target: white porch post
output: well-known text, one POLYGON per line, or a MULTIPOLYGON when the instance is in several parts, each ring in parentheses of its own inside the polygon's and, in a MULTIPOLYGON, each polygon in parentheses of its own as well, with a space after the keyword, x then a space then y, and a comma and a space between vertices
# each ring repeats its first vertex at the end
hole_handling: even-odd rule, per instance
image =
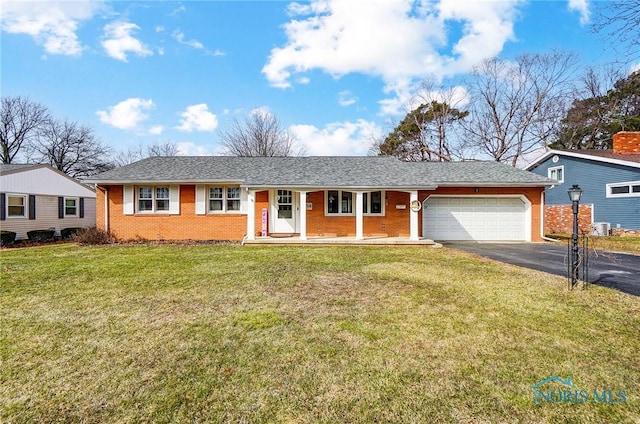
POLYGON ((307 192, 302 190, 299 194, 299 229, 300 237, 299 235, 300 240, 307 240, 307 236, 306 208, 306 198, 307 192))
POLYGON ((356 203, 355 207, 356 215, 356 234, 355 239, 360 240, 364 239, 363 232, 363 192, 358 191, 356 194, 356 203))
POLYGON ((255 240, 255 190, 248 190, 247 201, 247 240, 255 240))
MULTIPOLYGON (((412 241, 416 241, 419 240, 418 228, 419 218, 419 211, 414 211, 410 208, 409 212, 410 216, 410 235, 409 239, 412 241)), ((410 191, 410 200, 409 204, 411 205, 414 201, 418 201, 418 191, 410 191)))

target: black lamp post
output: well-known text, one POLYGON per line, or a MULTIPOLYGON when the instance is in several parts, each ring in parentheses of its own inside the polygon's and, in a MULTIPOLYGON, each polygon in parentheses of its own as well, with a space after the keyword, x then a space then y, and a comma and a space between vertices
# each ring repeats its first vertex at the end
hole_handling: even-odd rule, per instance
POLYGON ((569 198, 572 202, 573 221, 572 244, 572 251, 571 288, 575 287, 578 280, 579 260, 578 237, 578 222, 579 202, 584 191, 575 183, 568 191, 569 198))

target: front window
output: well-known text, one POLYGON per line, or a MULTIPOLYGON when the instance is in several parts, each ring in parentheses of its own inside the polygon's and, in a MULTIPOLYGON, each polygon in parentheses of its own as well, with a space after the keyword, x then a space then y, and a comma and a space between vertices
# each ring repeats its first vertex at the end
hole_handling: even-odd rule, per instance
POLYGON ((232 187, 214 186, 209 188, 209 212, 233 212, 240 211, 241 197, 241 191, 240 187, 232 187))
POLYGON ((170 209, 170 190, 168 186, 152 187, 138 187, 137 196, 138 212, 168 212, 170 209))
POLYGON ((227 211, 240 211, 240 187, 227 187, 227 211))
POLYGON ((7 195, 7 216, 16 218, 19 217, 26 217, 26 196, 7 195))
POLYGON ((634 181, 630 182, 625 182, 619 183, 607 184, 606 189, 606 197, 640 197, 640 181, 634 181))
POLYGON ((74 198, 66 198, 64 199, 65 205, 65 216, 77 216, 78 214, 78 199, 74 198))
POLYGON ((548 169, 548 177, 551 179, 558 181, 559 183, 563 183, 564 181, 564 169, 563 165, 558 167, 552 167, 548 169))
POLYGON ((353 193, 348 191, 331 190, 326 192, 326 213, 332 215, 352 215, 354 211, 353 208, 353 193))
POLYGON ((382 200, 383 196, 381 190, 376 192, 366 193, 363 194, 363 214, 382 214, 382 200))
POLYGON ((169 187, 156 187, 156 211, 169 211, 169 187))

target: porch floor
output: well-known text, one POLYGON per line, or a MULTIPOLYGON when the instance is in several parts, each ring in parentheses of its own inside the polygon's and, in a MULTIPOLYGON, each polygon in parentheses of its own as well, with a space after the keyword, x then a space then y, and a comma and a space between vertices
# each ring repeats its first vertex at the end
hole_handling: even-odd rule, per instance
POLYGON ((293 236, 289 237, 258 237, 254 240, 244 240, 243 245, 337 245, 409 245, 424 246, 441 247, 441 245, 429 239, 409 240, 409 237, 367 237, 358 240, 354 237, 343 236, 339 237, 308 236, 306 240, 302 240, 299 236, 293 236))

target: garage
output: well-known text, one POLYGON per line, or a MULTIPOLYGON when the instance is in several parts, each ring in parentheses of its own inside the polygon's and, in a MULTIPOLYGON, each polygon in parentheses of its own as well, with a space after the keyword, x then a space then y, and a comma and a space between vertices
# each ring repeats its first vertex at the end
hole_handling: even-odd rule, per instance
POLYGON ((527 224, 530 220, 530 204, 524 197, 489 196, 485 197, 471 196, 431 196, 424 201, 423 218, 423 237, 435 240, 507 241, 530 241, 530 228, 527 224))

